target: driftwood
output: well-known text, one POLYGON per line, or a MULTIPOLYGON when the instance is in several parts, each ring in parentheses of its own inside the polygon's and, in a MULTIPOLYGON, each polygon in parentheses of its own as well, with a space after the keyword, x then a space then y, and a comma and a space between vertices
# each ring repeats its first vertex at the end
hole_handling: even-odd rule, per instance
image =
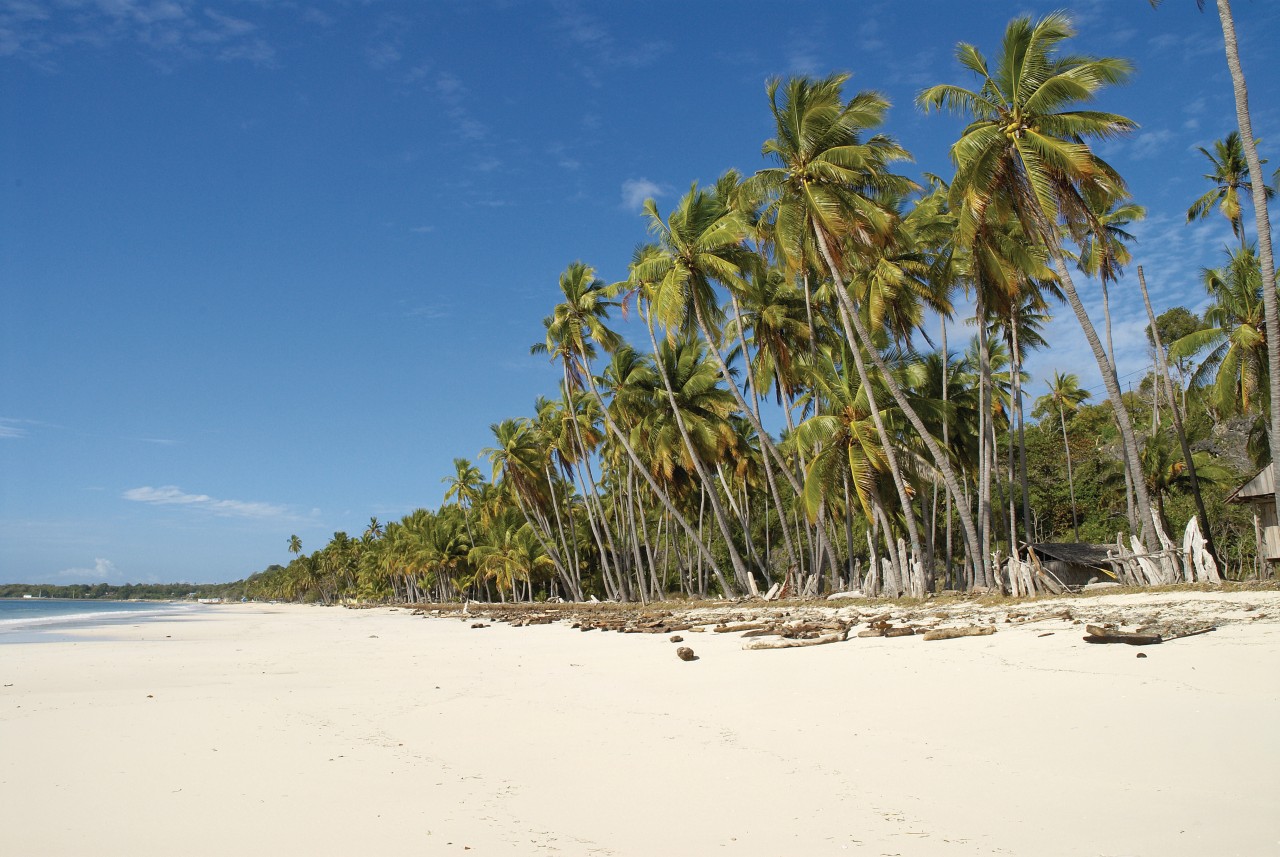
POLYGON ((761 622, 753 622, 751 623, 745 623, 729 625, 719 625, 713 628, 714 633, 728 633, 757 630, 771 627, 771 623, 761 622))
POLYGON ((752 639, 745 642, 742 647, 745 650, 780 649, 813 646, 845 641, 847 635, 843 633, 833 633, 813 638, 805 639, 782 638, 778 639, 752 639))
POLYGON ((994 634, 996 630, 994 626, 966 626, 963 627, 934 629, 924 632, 923 637, 925 641, 953 639, 962 637, 983 636, 994 634))
POLYGON ((1131 645, 1143 645, 1158 644, 1162 642, 1162 636, 1157 633, 1149 633, 1129 632, 1097 625, 1086 625, 1087 634, 1083 639, 1090 643, 1121 643, 1131 645))

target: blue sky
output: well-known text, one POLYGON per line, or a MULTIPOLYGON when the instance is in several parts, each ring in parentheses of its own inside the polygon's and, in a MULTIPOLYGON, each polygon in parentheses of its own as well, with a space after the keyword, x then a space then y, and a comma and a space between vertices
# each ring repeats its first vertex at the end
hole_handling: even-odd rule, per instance
MULTIPOLYGON (((1225 136, 1236 121, 1217 17, 1189 0, 1053 3, 855 2, 269 2, 265 0, 0 0, 0 582, 230 581, 287 558, 286 537, 296 532, 310 551, 334 533, 439 504, 452 457, 478 458, 495 420, 529 413, 534 396, 555 392, 556 370, 528 354, 567 263, 584 259, 609 280, 622 279, 632 248, 646 237, 638 203, 651 194, 664 212, 692 181, 761 168, 760 144, 772 134, 764 89, 767 77, 850 70, 853 89, 880 89, 894 102, 886 129, 916 156, 903 172, 951 174, 946 153, 960 122, 914 109, 913 95, 932 82, 968 82, 952 58, 960 39, 994 53, 1009 17, 1067 6, 1080 28, 1076 51, 1128 57, 1137 67, 1131 83, 1105 94, 1101 106, 1137 120, 1140 132, 1102 148, 1151 215, 1134 230, 1157 308, 1205 303, 1198 275, 1231 239, 1225 221, 1184 226, 1186 206, 1206 188, 1198 147, 1225 136)), ((1280 140, 1276 43, 1280 8, 1262 0, 1234 3, 1258 137, 1280 140)), ((1066 308, 1048 330, 1052 351, 1033 358, 1032 372, 1075 371, 1102 396, 1092 358, 1066 308)), ((1120 375, 1136 383, 1145 364, 1144 315, 1131 273, 1115 291, 1120 375)))

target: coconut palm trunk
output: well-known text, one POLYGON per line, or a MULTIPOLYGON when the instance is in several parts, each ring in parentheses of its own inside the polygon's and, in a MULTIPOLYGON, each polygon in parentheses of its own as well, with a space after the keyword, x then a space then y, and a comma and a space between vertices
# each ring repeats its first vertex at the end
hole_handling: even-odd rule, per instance
POLYGON ((733 530, 721 503, 714 484, 692 441, 676 400, 672 383, 662 359, 654 328, 651 311, 645 311, 645 318, 659 376, 663 385, 673 417, 687 453, 698 475, 714 517, 723 539, 738 583, 745 586, 749 572, 733 541, 733 530))
MULTIPOLYGON (((1247 87, 1240 61, 1234 21, 1229 0, 1216 0, 1223 34, 1226 58, 1233 85, 1238 126, 1249 171, 1263 286, 1262 290, 1267 330, 1272 333, 1266 337, 1269 370, 1270 412, 1268 437, 1271 460, 1280 463, 1280 336, 1273 333, 1280 330, 1280 308, 1277 303, 1276 278, 1271 229, 1266 199, 1266 187, 1252 127, 1247 87)), ((1280 508, 1280 480, 1276 480, 1276 505, 1280 508)))
MULTIPOLYGON (((829 248, 823 231, 814 220, 812 225, 820 250, 837 286, 836 291, 840 305, 842 318, 862 383, 870 389, 859 352, 858 342, 867 343, 867 352, 880 371, 892 397, 918 433, 942 473, 948 489, 958 498, 961 494, 961 489, 946 454, 939 447, 914 409, 906 399, 901 388, 878 352, 872 345, 872 340, 851 302, 829 248), (848 329, 851 325, 858 339, 848 329)), ((978 552, 977 536, 972 517, 966 509, 961 508, 961 516, 971 563, 981 561, 978 552)), ((909 503, 903 503, 910 527, 914 527, 909 503)), ((901 493, 905 496, 905 486, 897 474, 895 481, 901 493)), ((881 432, 877 408, 872 404, 871 411, 881 432)), ((916 532, 912 548, 919 551, 919 538, 916 532)), ((886 442, 886 452, 890 449, 886 442)))
MULTIPOLYGON (((1134 474, 1134 495, 1144 536, 1143 540, 1150 552, 1167 548, 1167 538, 1154 517, 1149 495, 1141 475, 1142 469, 1136 437, 1127 408, 1124 403, 1116 374, 1104 350, 1101 342, 1075 287, 1065 261, 1062 249, 1056 241, 1049 241, 1054 267, 1069 303, 1076 316, 1101 372, 1121 434, 1122 447, 1130 472, 1134 474)), ((1042 222, 1042 234, 1049 236, 1054 233, 1042 222)))
POLYGON ((590 391, 600 407, 607 430, 612 434, 626 453, 666 511, 676 520, 697 549, 699 554, 711 568, 726 596, 732 596, 737 593, 724 577, 715 559, 697 531, 695 531, 686 518, 678 511, 669 497, 643 463, 625 434, 612 418, 601 396, 588 367, 584 366, 584 373, 590 391))
POLYGON ((1168 369, 1164 349, 1147 289, 1143 267, 1138 265, 1137 272, 1156 352, 1158 373, 1163 382, 1169 401, 1176 432, 1187 471, 1201 530, 1206 542, 1206 548, 1217 562, 1221 562, 1212 538, 1209 518, 1203 500, 1197 471, 1184 428, 1168 369))
POLYGON ((1077 506, 1075 497, 1072 464, 1069 441, 1066 425, 1065 407, 1060 399, 1058 403, 1063 436, 1071 505, 1072 524, 1075 541, 1080 543, 1080 536, 1078 527, 1077 506))
POLYGON ((985 323, 985 309, 982 292, 978 289, 975 316, 978 322, 979 370, 979 461, 977 495, 979 525, 981 529, 981 572, 977 579, 980 586, 990 586, 992 582, 991 556, 992 538, 992 456, 991 444, 993 415, 993 398, 989 343, 985 323))
POLYGON ((1023 405, 1021 381, 1022 365, 1018 328, 1018 316, 1021 311, 1017 308, 1011 321, 1011 340, 1013 412, 1016 423, 1018 450, 1018 466, 1021 496, 1021 508, 1024 541, 1031 542, 1031 522, 1026 447, 1023 417, 1023 405))

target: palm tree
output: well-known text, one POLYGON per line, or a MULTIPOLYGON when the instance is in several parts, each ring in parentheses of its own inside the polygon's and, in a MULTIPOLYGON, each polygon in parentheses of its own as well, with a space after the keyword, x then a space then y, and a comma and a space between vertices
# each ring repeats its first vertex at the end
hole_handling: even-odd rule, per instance
MULTIPOLYGON (((957 239, 970 244, 991 225, 1015 216, 1028 236, 1048 250, 1056 273, 1099 366, 1118 423, 1125 457, 1133 474, 1141 471, 1135 432, 1122 399, 1118 379, 1068 271, 1058 225, 1059 219, 1075 239, 1100 230, 1089 199, 1119 200, 1125 196, 1124 180, 1088 147, 1087 138, 1106 139, 1131 131, 1136 125, 1126 117, 1076 106, 1090 101, 1105 85, 1123 82, 1132 68, 1125 60, 1058 53, 1060 44, 1076 34, 1067 15, 1055 12, 1035 22, 1024 16, 1009 23, 993 74, 980 50, 962 42, 956 50, 960 64, 980 78, 979 90, 940 84, 920 92, 916 102, 925 110, 945 108, 969 116, 970 123, 950 152, 958 171, 951 187, 951 201, 958 215, 957 239)), ((1135 494, 1146 545, 1152 551, 1164 548, 1168 539, 1155 519, 1146 486, 1136 479, 1135 494)))
POLYGON ((1252 246, 1232 252, 1225 267, 1203 271, 1205 288, 1216 300, 1205 312, 1205 321, 1209 326, 1179 339, 1170 345, 1170 356, 1176 360, 1203 353, 1202 360, 1190 379, 1193 385, 1205 384, 1213 376, 1210 402, 1219 414, 1249 413, 1257 405, 1260 412, 1267 413, 1270 407, 1268 386, 1264 383, 1268 365, 1261 270, 1252 246))
POLYGON ((595 353, 594 343, 598 343, 610 352, 621 344, 621 338, 604 324, 607 314, 607 305, 612 290, 595 277, 594 269, 576 261, 560 276, 560 288, 567 300, 557 306, 545 324, 547 331, 547 350, 554 355, 562 351, 572 362, 571 374, 584 380, 590 393, 598 405, 607 430, 617 440, 660 502, 677 522, 715 572, 725 594, 733 594, 710 551, 687 519, 677 508, 643 463, 630 440, 614 422, 598 388, 589 364, 595 353))
POLYGON ((1127 245, 1135 241, 1135 237, 1124 229, 1127 225, 1145 218, 1147 209, 1134 203, 1110 201, 1104 210, 1095 210, 1094 214, 1100 229, 1086 234, 1081 241, 1078 268, 1087 275, 1097 277, 1101 285, 1104 319, 1107 341, 1107 354, 1114 366, 1115 358, 1109 302, 1108 284, 1117 282, 1132 257, 1127 245))
MULTIPOLYGON (((1262 276, 1264 315, 1267 330, 1280 331, 1280 305, 1277 299, 1275 262, 1273 253, 1271 228, 1263 175, 1249 108, 1247 86, 1240 60, 1234 19, 1229 0, 1215 0, 1223 35, 1226 60, 1232 81, 1239 134, 1249 175, 1262 276)), ((1272 407, 1268 424, 1268 442, 1271 461, 1280 461, 1280 407, 1272 407)), ((1280 336, 1267 337, 1266 348, 1269 365, 1280 366, 1280 336)), ((1269 379, 1270 402, 1280 403, 1280 372, 1273 372, 1269 379)), ((1275 502, 1280 506, 1280 480, 1276 481, 1275 502)), ((1196 0, 1198 7, 1203 10, 1204 0, 1196 0)), ((1156 7, 1161 0, 1149 0, 1156 7)))
MULTIPOLYGON (((1212 153, 1203 147, 1197 148, 1210 162, 1213 170, 1203 177, 1212 183, 1213 187, 1195 201, 1187 211, 1187 223, 1206 218, 1216 209, 1230 222, 1233 233, 1239 240, 1242 248, 1246 241, 1240 195, 1241 189, 1252 195, 1252 184, 1248 165, 1238 131, 1231 131, 1224 140, 1214 141, 1212 153)), ((1276 190, 1264 184, 1263 193, 1265 199, 1273 199, 1276 190)), ((1265 164, 1268 160, 1262 159, 1258 163, 1265 164)))
POLYGON ((1067 415, 1076 411, 1081 403, 1090 397, 1089 391, 1078 386, 1078 377, 1073 374, 1064 374, 1056 371, 1048 385, 1048 393, 1036 400, 1036 409, 1046 411, 1057 410, 1062 430, 1071 502, 1071 514, 1074 537, 1076 542, 1080 541, 1069 438, 1067 431, 1067 415))
MULTIPOLYGON (((646 200, 644 208, 651 232, 659 237, 658 250, 644 254, 634 272, 636 280, 651 283, 659 319, 668 330, 682 328, 691 316, 708 347, 708 352, 739 409, 754 428, 762 446, 765 476, 775 505, 781 509, 783 501, 774 473, 775 464, 782 472, 797 496, 802 489, 799 481, 787 465, 761 421, 757 407, 748 404, 720 351, 722 314, 712 283, 720 282, 736 295, 752 291, 745 277, 759 267, 759 259, 743 243, 749 228, 741 213, 732 209, 726 196, 737 191, 737 174, 732 172, 721 179, 722 193, 712 194, 693 186, 664 221, 652 199, 646 200)), ((788 556, 795 557, 788 530, 784 528, 788 556)), ((747 365, 749 380, 753 368, 747 365)), ((754 381, 747 384, 754 392, 754 381)))
MULTIPOLYGON (((842 265, 835 254, 865 248, 893 237, 896 213, 879 200, 904 195, 912 183, 887 171, 888 163, 908 157, 905 151, 889 138, 878 134, 863 141, 862 132, 881 123, 889 103, 877 93, 861 92, 845 103, 842 92, 848 74, 836 74, 824 79, 794 78, 787 82, 784 99, 778 100, 779 80, 769 81, 768 94, 778 136, 765 142, 762 152, 780 165, 759 171, 751 181, 753 194, 771 199, 774 247, 792 271, 799 273, 824 265, 833 282, 841 320, 861 384, 867 391, 869 406, 903 509, 911 510, 907 489, 882 421, 863 358, 864 350, 880 371, 891 396, 921 436, 954 498, 963 494, 945 453, 928 434, 879 354, 846 289, 842 265)), ((958 503, 971 564, 984 562, 968 509, 958 503)), ((920 557, 921 545, 913 514, 907 514, 906 522, 913 550, 920 557)))
MULTIPOLYGON (((1167 432, 1158 432, 1148 439, 1143 451, 1143 477, 1156 502, 1158 513, 1166 526, 1172 529, 1164 504, 1164 496, 1173 488, 1188 489, 1190 482, 1190 469, 1167 432)), ((1193 463, 1199 480, 1212 485, 1227 485, 1233 479, 1230 471, 1214 462, 1211 455, 1206 452, 1193 454, 1193 463)))
POLYGON ((298 536, 295 534, 289 537, 288 542, 288 550, 295 555, 295 559, 299 555, 302 549, 302 545, 298 536))

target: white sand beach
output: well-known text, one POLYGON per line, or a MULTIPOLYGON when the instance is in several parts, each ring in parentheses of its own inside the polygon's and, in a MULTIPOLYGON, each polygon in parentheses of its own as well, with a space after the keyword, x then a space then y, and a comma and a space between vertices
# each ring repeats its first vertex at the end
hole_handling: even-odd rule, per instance
POLYGON ((213 607, 190 618, 78 632, 78 641, 0 645, 0 853, 8 855, 250 855, 329 854, 798 855, 1259 855, 1280 853, 1280 592, 1170 596, 1211 600, 1233 616, 1212 633, 1146 647, 1086 644, 1070 619, 1040 619, 981 637, 931 642, 919 638, 861 639, 804 649, 746 652, 735 634, 684 633, 700 660, 681 662, 666 635, 583 633, 561 625, 472 629, 467 621, 415 617, 406 610, 247 605, 213 607))

